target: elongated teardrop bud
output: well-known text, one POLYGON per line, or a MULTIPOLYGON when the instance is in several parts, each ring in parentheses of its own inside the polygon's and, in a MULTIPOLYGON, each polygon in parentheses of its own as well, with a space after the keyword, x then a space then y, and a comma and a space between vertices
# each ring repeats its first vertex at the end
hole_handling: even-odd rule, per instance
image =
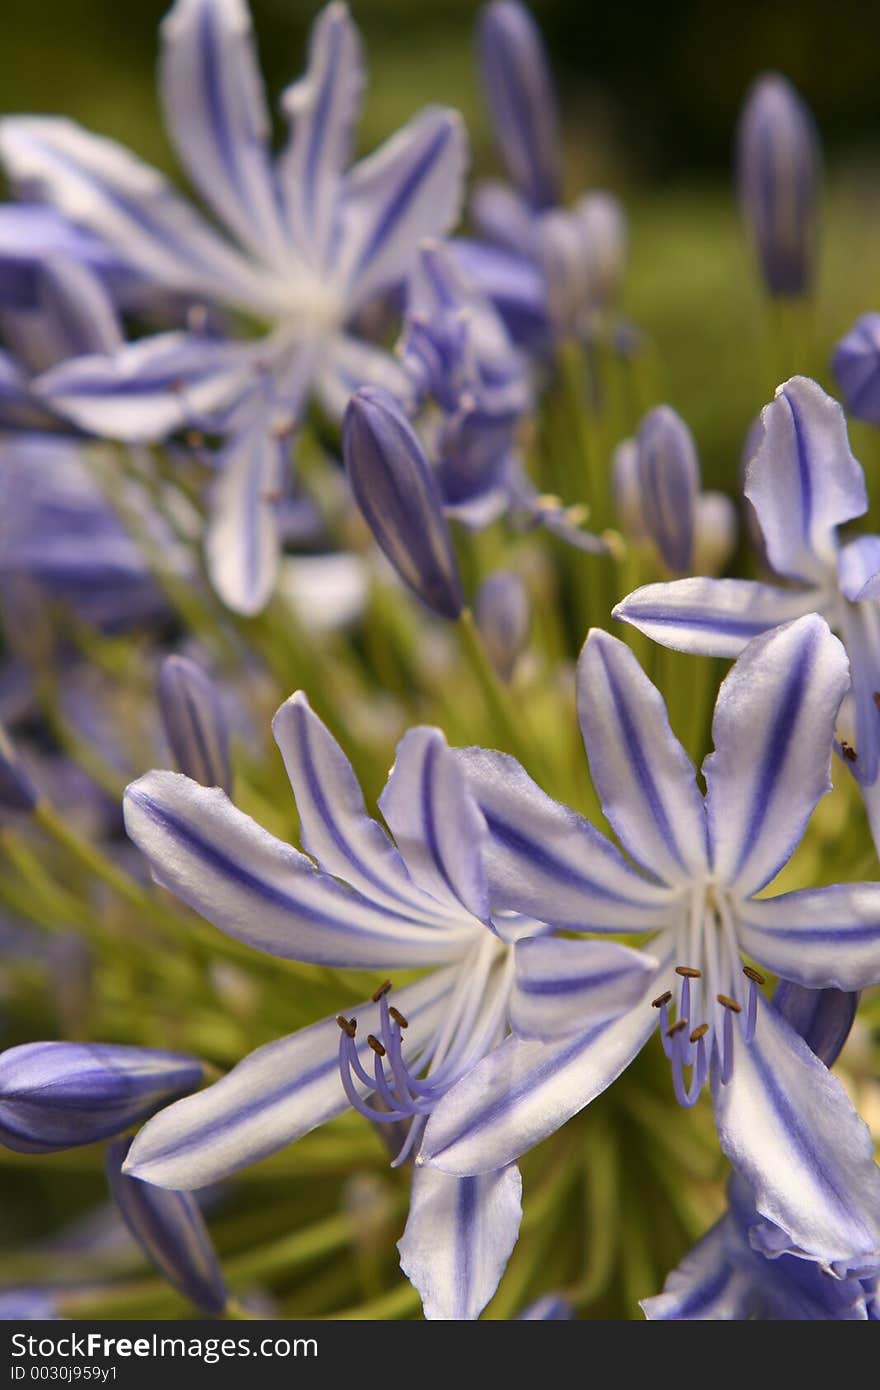
POLYGON ((655 543, 666 566, 674 573, 685 574, 690 571, 693 555, 695 507, 699 489, 699 468, 693 438, 681 417, 669 406, 659 406, 649 412, 643 420, 637 439, 637 473, 640 490, 641 512, 645 529, 655 543))
POLYGON ((496 140, 511 176, 532 207, 539 210, 559 202, 561 183, 561 139, 554 87, 542 38, 527 8, 513 0, 495 0, 481 14, 478 33, 478 54, 486 98, 492 117, 496 140))
POLYGON ((499 571, 487 577, 478 591, 475 604, 476 621, 489 656, 502 679, 509 680, 513 673, 516 663, 528 640, 531 615, 528 594, 521 576, 509 571, 499 571))

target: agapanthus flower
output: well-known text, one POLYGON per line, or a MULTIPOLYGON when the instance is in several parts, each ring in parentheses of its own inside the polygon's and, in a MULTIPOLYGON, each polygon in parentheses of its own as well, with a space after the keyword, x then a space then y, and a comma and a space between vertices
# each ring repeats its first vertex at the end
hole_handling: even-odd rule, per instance
POLYGON ((710 1080, 721 1146, 753 1191, 756 1210, 777 1229, 778 1252, 803 1254, 844 1276, 874 1262, 880 1249, 880 1170, 873 1163, 873 1143, 841 1086, 761 992, 762 974, 750 962, 807 987, 853 990, 880 978, 880 884, 858 883, 761 896, 796 848, 818 799, 828 790, 834 719, 849 682, 845 653, 820 616, 810 615, 752 641, 720 687, 713 723, 714 751, 702 766, 708 792, 700 794, 693 765, 671 730, 662 698, 625 644, 596 629, 589 635, 578 665, 578 709, 594 784, 607 818, 633 864, 583 818, 546 796, 510 756, 477 749, 458 754, 489 829, 486 859, 493 902, 576 932, 649 933, 651 951, 659 962, 641 999, 620 1018, 599 1023, 591 1019, 585 985, 602 977, 602 962, 585 955, 586 941, 541 937, 515 946, 520 997, 529 1005, 513 1016, 515 1033, 443 1097, 429 1121, 419 1159, 449 1173, 482 1172, 510 1162, 581 1109, 616 1078, 659 1026, 677 1100, 690 1107, 710 1080))
POLYGON ((162 26, 160 89, 168 125, 181 162, 226 232, 223 237, 183 200, 163 177, 116 144, 55 117, 13 117, 0 125, 0 152, 16 190, 51 202, 78 225, 94 231, 157 288, 195 297, 269 326, 268 337, 240 342, 198 331, 159 334, 108 356, 94 356, 57 369, 43 380, 42 390, 53 406, 88 431, 130 441, 157 440, 187 424, 226 437, 207 539, 208 564, 218 592, 234 609, 254 613, 264 604, 274 585, 278 546, 272 499, 282 488, 291 435, 314 391, 331 414, 339 417, 354 387, 372 381, 406 395, 407 375, 388 353, 357 336, 350 325, 366 304, 405 281, 421 237, 445 233, 458 217, 466 142, 460 118, 448 109, 428 108, 371 155, 349 170, 354 123, 364 81, 360 40, 345 6, 334 2, 319 15, 312 32, 307 73, 281 96, 291 136, 275 158, 244 0, 177 0, 162 26))
MULTIPOLYGON (((395 841, 367 813, 353 768, 301 693, 280 708, 273 727, 295 794, 306 856, 272 836, 235 808, 219 789, 206 789, 178 774, 154 771, 131 785, 126 795, 126 824, 160 882, 227 933, 261 950, 286 958, 332 966, 392 972, 432 966, 425 978, 390 992, 384 980, 373 999, 255 1051, 217 1083, 186 1102, 169 1107, 138 1134, 124 1169, 135 1177, 181 1190, 202 1186, 274 1152, 352 1105, 378 1124, 404 1128, 397 1163, 418 1151, 426 1121, 441 1097, 506 1037, 516 1000, 513 941, 543 928, 533 920, 492 912, 484 863, 489 830, 455 758, 437 729, 417 728, 405 735, 379 805, 395 841)), ((492 1295, 516 1240, 520 1217, 520 1176, 513 1162, 476 1176, 454 1177, 423 1167, 415 1173, 410 1214, 400 1246, 402 1267, 420 1292, 428 1318, 473 1318, 492 1295)), ((641 992, 648 966, 638 953, 614 945, 615 984, 607 988, 599 1006, 617 1012, 641 992)))
POLYGON ((516 0, 495 0, 482 11, 478 32, 478 53, 484 90, 500 152, 514 186, 488 181, 476 186, 471 213, 482 236, 538 267, 543 278, 552 332, 562 336, 588 330, 591 317, 606 310, 618 295, 626 254, 626 221, 618 201, 605 191, 586 194, 570 210, 561 206, 562 142, 555 92, 547 57, 539 31, 528 10, 516 0))
MULTIPOLYGON (((773 1229, 759 1219, 747 1184, 735 1174, 729 1182, 729 1209, 668 1276, 662 1294, 644 1299, 641 1305, 648 1320, 875 1320, 880 1318, 880 1279, 876 1273, 836 1280, 817 1264, 790 1254, 777 1254, 773 1244, 773 1229)), ((832 1067, 849 1033, 859 996, 838 990, 808 990, 784 981, 774 994, 773 1007, 784 1016, 827 1067, 832 1067)))
MULTIPOLYGON (((837 528, 866 512, 868 502, 863 471, 850 449, 843 410, 814 380, 796 376, 778 388, 774 401, 762 410, 762 435, 747 469, 745 491, 763 534, 767 559, 785 585, 739 579, 691 578, 639 588, 617 605, 613 616, 630 623, 660 643, 681 651, 734 657, 753 636, 810 611, 822 614, 844 642, 851 665, 853 734, 839 739, 838 748, 864 791, 877 783, 880 747, 880 537, 866 534, 841 542, 837 528)), ((865 801, 877 829, 879 816, 869 792, 865 801)))

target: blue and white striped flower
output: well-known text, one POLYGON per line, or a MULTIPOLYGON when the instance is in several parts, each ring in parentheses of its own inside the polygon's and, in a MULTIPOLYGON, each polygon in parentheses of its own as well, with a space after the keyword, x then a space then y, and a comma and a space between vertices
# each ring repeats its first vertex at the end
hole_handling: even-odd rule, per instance
POLYGON ((269 127, 245 0, 177 0, 163 24, 160 88, 168 125, 182 164, 227 233, 221 236, 161 176, 118 145, 56 117, 11 117, 0 125, 0 152, 16 191, 51 202, 79 226, 95 232, 158 289, 227 308, 270 328, 263 339, 237 342, 194 331, 159 334, 109 355, 88 358, 55 370, 41 384, 46 400, 85 430, 129 441, 157 440, 187 424, 228 436, 207 539, 208 563, 219 594, 243 613, 260 610, 275 583, 278 543, 272 501, 282 483, 290 435, 313 391, 332 415, 340 416, 354 387, 369 381, 406 396, 407 375, 388 354, 357 336, 351 325, 365 305, 405 282, 421 238, 445 233, 458 217, 466 152, 464 130, 456 112, 429 107, 372 154, 349 170, 354 123, 364 81, 359 37, 344 5, 334 2, 319 15, 312 32, 307 73, 281 96, 291 136, 276 158, 269 149, 269 127))
POLYGON ((419 1159, 449 1173, 478 1173, 510 1162, 585 1106, 619 1075, 659 1024, 679 1102, 690 1106, 710 1079, 721 1145, 753 1190, 757 1211, 779 1230, 780 1249, 806 1255, 842 1274, 875 1258, 880 1250, 880 1171, 873 1163, 873 1143, 839 1083, 760 993, 761 976, 743 957, 806 987, 854 990, 880 978, 880 884, 860 883, 760 896, 795 850, 818 799, 828 790, 834 718, 849 681, 845 653, 821 617, 810 615, 753 641, 720 688, 713 724, 715 751, 703 765, 707 794, 701 795, 693 766, 671 729, 662 699, 625 645, 599 630, 589 634, 579 664, 579 714, 594 783, 606 816, 635 867, 589 823, 542 793, 513 758, 471 749, 459 755, 490 831, 486 857, 493 902, 575 931, 651 934, 650 948, 659 962, 640 1001, 619 1018, 592 1024, 576 981, 587 974, 589 942, 544 937, 516 946, 519 991, 530 1007, 513 1016, 514 1036, 478 1065, 439 1102, 427 1127, 419 1159))
POLYGON ((880 831, 878 799, 880 749, 880 537, 865 534, 841 544, 837 528, 865 512, 868 504, 863 471, 850 450, 843 410, 814 380, 796 376, 778 388, 774 401, 762 411, 763 432, 747 469, 745 491, 762 530, 768 562, 788 584, 779 585, 740 579, 690 578, 638 588, 617 605, 612 614, 670 648, 705 655, 734 656, 756 635, 810 611, 822 614, 844 642, 851 665, 852 689, 843 713, 839 748, 864 792, 876 837, 880 831))
MULTIPOLYGON (((432 972, 390 995, 385 984, 346 1017, 330 1018, 257 1050, 201 1095, 162 1111, 135 1139, 125 1171, 160 1185, 184 1190, 208 1184, 284 1146, 352 1105, 377 1123, 407 1126, 398 1162, 418 1150, 426 1120, 443 1095, 506 1036, 517 1004, 513 942, 520 934, 544 930, 537 922, 492 914, 483 859, 489 830, 456 760, 437 729, 414 728, 403 739, 379 806, 395 840, 368 815, 351 764, 300 693, 281 706, 273 728, 295 792, 304 846, 316 862, 276 839, 236 809, 219 789, 207 789, 177 774, 154 771, 133 784, 125 795, 128 833, 146 854, 159 881, 228 934, 277 956, 326 965, 389 972, 431 966, 432 972)), ((520 1176, 513 1163, 461 1180, 423 1167, 416 1172, 409 1220, 400 1247, 402 1266, 422 1295, 427 1317, 474 1318, 492 1295, 516 1240, 520 1216, 520 1176)), ((606 986, 600 1005, 617 1013, 641 993, 648 966, 637 952, 613 946, 616 980, 606 986)))
MULTIPOLYGON (((837 1281, 814 1262, 776 1251, 774 1240, 775 1229, 759 1218, 747 1184, 735 1174, 729 1185, 729 1209, 667 1278, 662 1294, 641 1301, 648 1320, 875 1320, 880 1318, 880 1275, 870 1270, 837 1281)), ((783 981, 774 995, 773 1007, 782 1014, 827 1068, 832 1066, 849 1034, 859 996, 838 990, 808 990, 783 981)))

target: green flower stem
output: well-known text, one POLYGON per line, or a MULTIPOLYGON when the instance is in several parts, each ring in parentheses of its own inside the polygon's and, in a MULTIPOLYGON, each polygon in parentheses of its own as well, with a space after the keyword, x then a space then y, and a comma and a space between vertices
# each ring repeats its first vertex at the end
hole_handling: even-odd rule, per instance
POLYGON ((526 723, 526 711, 515 712, 509 690, 500 680, 485 650, 471 610, 465 607, 458 620, 457 627, 462 652, 479 686, 492 721, 500 744, 507 751, 514 754, 523 765, 543 786, 542 771, 547 772, 543 752, 536 747, 534 738, 526 723))
POLYGON ((230 1283, 236 1284, 265 1279, 322 1258, 351 1244, 356 1236, 351 1218, 346 1213, 337 1213, 303 1230, 296 1231, 257 1249, 224 1261, 224 1270, 230 1283))
POLYGON ((586 1308, 607 1288, 612 1276, 619 1239, 619 1207, 618 1154, 614 1135, 605 1122, 596 1116, 590 1116, 585 1128, 583 1142, 582 1176, 586 1222, 588 1258, 581 1279, 567 1290, 565 1295, 576 1309, 586 1308))
POLYGON ((407 1318, 418 1313, 420 1306, 420 1299, 416 1290, 407 1282, 402 1282, 395 1288, 373 1300, 329 1315, 329 1320, 366 1320, 382 1321, 407 1318))
POLYGON ((138 910, 155 914, 155 906, 148 893, 125 873, 116 867, 105 854, 78 834, 69 823, 60 817, 48 802, 40 801, 33 812, 33 819, 42 830, 84 868, 109 886, 112 890, 138 910))

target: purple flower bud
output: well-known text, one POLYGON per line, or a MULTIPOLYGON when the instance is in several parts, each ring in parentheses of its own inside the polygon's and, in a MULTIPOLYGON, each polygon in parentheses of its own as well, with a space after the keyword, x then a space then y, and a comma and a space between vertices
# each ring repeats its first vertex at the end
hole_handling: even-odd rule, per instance
POLYGON ((613 195, 601 191, 587 195, 580 200, 574 210, 584 238, 584 250, 587 266, 588 295, 592 307, 602 309, 614 303, 619 295, 625 269, 627 252, 627 222, 622 206, 613 195))
POLYGON ((163 661, 158 681, 158 698, 165 733, 179 770, 204 786, 218 786, 228 793, 232 784, 229 749, 229 732, 218 689, 211 679, 192 659, 174 654, 163 661))
POLYGON ((819 145, 811 114, 791 84, 781 74, 769 73, 757 78, 748 92, 738 126, 736 156, 741 212, 753 243, 768 292, 775 297, 797 296, 809 292, 813 277, 816 245, 819 168, 819 145))
POLYGON ((695 506, 699 490, 699 469, 694 441, 684 421, 670 406, 658 406, 645 416, 637 436, 637 473, 641 496, 641 511, 645 529, 657 547, 664 562, 670 571, 685 575, 690 569, 693 555, 695 506))
POLYGON ((17 1153, 49 1153, 107 1138, 154 1113, 160 1106, 197 1088, 203 1080, 203 1065, 197 1060, 185 1055, 132 1046, 48 1041, 17 1046, 0 1054, 0 1142, 17 1153))
POLYGON ((494 0, 481 14, 478 33, 478 53, 487 102, 492 116, 496 139, 511 177, 535 209, 543 209, 559 202, 561 179, 561 136, 553 82, 541 36, 529 12, 514 0, 494 0))
POLYGON ((8 810, 29 812, 33 810, 38 800, 37 791, 18 754, 1 723, 0 726, 0 808, 8 810))
POLYGON ((641 488, 638 470, 638 449, 635 439, 626 439, 615 449, 612 460, 612 485, 615 508, 621 528, 631 541, 644 540, 646 532, 642 508, 641 488))
POLYGON ((343 420, 343 457, 354 495, 377 541, 400 576, 429 607, 445 618, 458 619, 464 605, 461 584, 439 486, 417 437, 394 396, 379 387, 362 387, 352 396, 343 420))
POLYGON ((835 988, 810 989, 783 979, 778 985, 773 997, 773 1005, 803 1038, 814 1053, 830 1068, 838 1057, 849 1035, 859 1002, 859 993, 839 990, 835 988))
POLYGON ((834 353, 832 364, 847 411, 857 419, 880 426, 880 313, 869 313, 860 317, 850 331, 838 344, 834 353))
POLYGON ((150 1261, 169 1283, 207 1315, 220 1315, 228 1300, 228 1293, 212 1242, 193 1193, 162 1188, 126 1174, 122 1171, 132 1140, 128 1138, 114 1140, 107 1149, 106 1172, 111 1192, 126 1225, 150 1261))
POLYGON ((476 621, 490 659, 503 680, 509 680, 528 639, 531 615, 527 589, 521 577, 510 571, 499 571, 487 577, 478 590, 475 605, 476 621))

